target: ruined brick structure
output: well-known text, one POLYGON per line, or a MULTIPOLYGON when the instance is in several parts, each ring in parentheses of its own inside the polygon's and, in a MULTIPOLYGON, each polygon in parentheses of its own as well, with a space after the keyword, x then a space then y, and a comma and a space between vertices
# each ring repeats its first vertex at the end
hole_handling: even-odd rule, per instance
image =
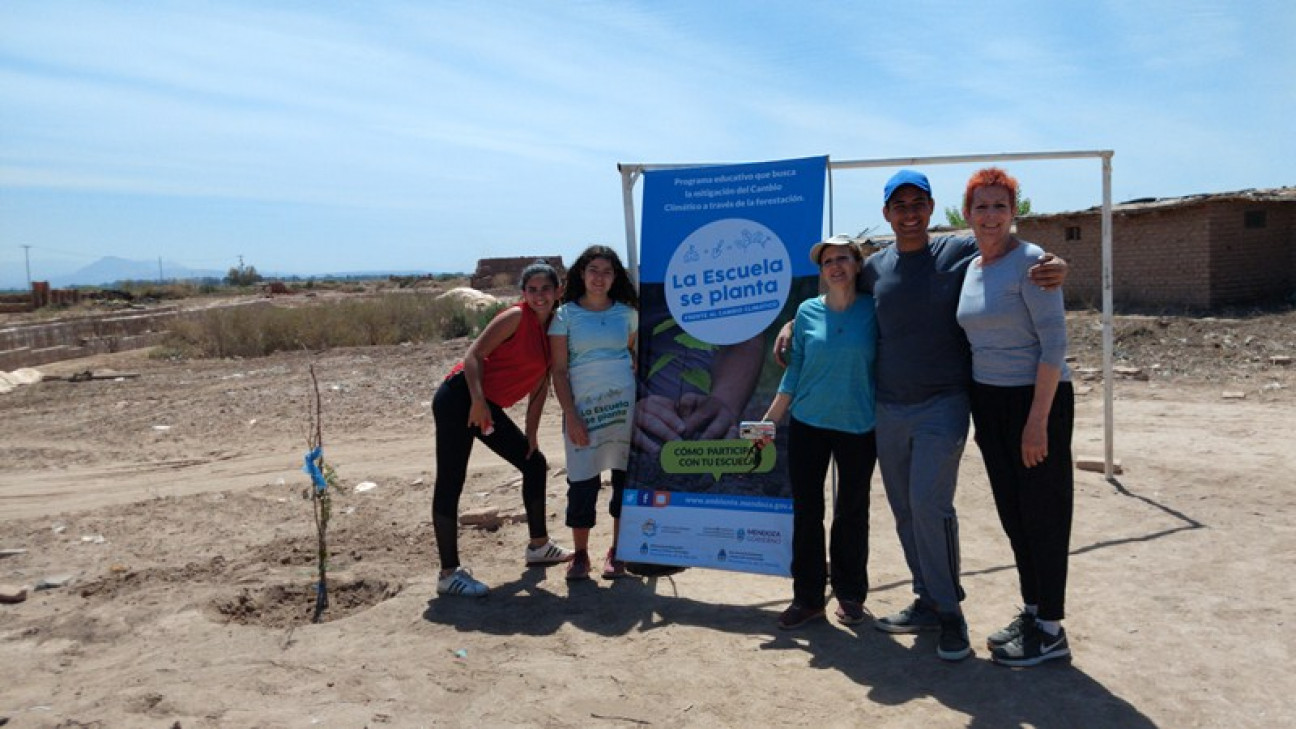
POLYGON ((151 310, 89 315, 59 321, 28 323, 0 328, 0 371, 9 371, 23 367, 32 367, 51 362, 88 356, 94 354, 122 351, 155 345, 162 341, 171 323, 179 314, 177 306, 166 306, 151 310))
POLYGON ((561 256, 524 256, 505 258, 487 258, 479 260, 470 284, 474 288, 480 290, 488 290, 502 288, 516 288, 522 271, 527 266, 539 260, 547 262, 557 270, 561 280, 567 274, 561 256))

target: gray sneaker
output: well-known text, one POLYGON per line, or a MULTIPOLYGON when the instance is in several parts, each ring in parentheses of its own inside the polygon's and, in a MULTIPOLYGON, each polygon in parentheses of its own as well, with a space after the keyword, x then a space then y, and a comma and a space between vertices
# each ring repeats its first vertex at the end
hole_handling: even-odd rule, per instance
POLYGON ((1057 635, 1050 635, 1041 628, 1038 623, 1032 622, 1025 627, 1021 635, 1013 641, 991 650, 991 661, 1002 665, 1014 667, 1028 667, 1037 665, 1051 659, 1070 656, 1069 645, 1064 629, 1060 628, 1057 635))
POLYGON ((915 599, 912 604, 897 613, 880 618, 873 623, 876 628, 885 632, 901 634, 934 631, 940 628, 940 618, 934 609, 928 606, 919 599, 915 599))
POLYGON ((1023 609, 1008 625, 990 634, 987 638, 987 649, 992 650, 997 647, 1010 643, 1020 637, 1027 624, 1033 624, 1035 620, 1035 615, 1023 609))
POLYGON ((969 656, 971 651, 966 621, 961 614, 940 614, 939 619, 940 636, 938 640, 937 653, 939 658, 949 661, 957 661, 962 660, 969 656))

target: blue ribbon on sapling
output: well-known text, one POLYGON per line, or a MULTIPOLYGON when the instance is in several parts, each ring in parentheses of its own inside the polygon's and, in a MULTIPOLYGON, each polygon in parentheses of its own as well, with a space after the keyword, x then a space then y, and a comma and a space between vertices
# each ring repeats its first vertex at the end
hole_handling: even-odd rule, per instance
POLYGON ((303 471, 309 475, 312 482, 318 491, 324 491, 328 485, 323 473, 319 465, 322 460, 322 447, 317 447, 305 455, 303 471))

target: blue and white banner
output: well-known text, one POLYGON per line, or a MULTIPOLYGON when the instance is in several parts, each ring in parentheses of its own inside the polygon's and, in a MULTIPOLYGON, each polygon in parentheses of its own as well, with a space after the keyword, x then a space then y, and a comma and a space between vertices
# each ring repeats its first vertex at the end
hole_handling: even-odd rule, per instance
POLYGON ((794 314, 801 300, 818 293, 818 273, 807 252, 822 236, 827 157, 763 163, 647 172, 644 179, 640 284, 641 301, 635 426, 618 544, 622 560, 790 575, 792 522, 791 491, 779 437, 775 447, 759 451, 737 436, 740 421, 761 419, 775 393, 783 370, 766 357, 773 334, 794 314))

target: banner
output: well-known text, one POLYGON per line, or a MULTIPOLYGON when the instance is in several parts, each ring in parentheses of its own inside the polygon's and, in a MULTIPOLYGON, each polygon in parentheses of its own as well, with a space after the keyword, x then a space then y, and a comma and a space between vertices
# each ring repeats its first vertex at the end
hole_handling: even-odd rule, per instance
POLYGON ((790 575, 792 520, 791 488, 782 453, 783 433, 772 447, 759 450, 738 436, 739 423, 762 418, 776 391, 783 370, 767 356, 776 331, 793 316, 800 302, 818 292, 818 273, 807 252, 822 236, 827 157, 644 173, 640 286, 641 299, 635 423, 618 543, 618 557, 628 561, 790 575))

